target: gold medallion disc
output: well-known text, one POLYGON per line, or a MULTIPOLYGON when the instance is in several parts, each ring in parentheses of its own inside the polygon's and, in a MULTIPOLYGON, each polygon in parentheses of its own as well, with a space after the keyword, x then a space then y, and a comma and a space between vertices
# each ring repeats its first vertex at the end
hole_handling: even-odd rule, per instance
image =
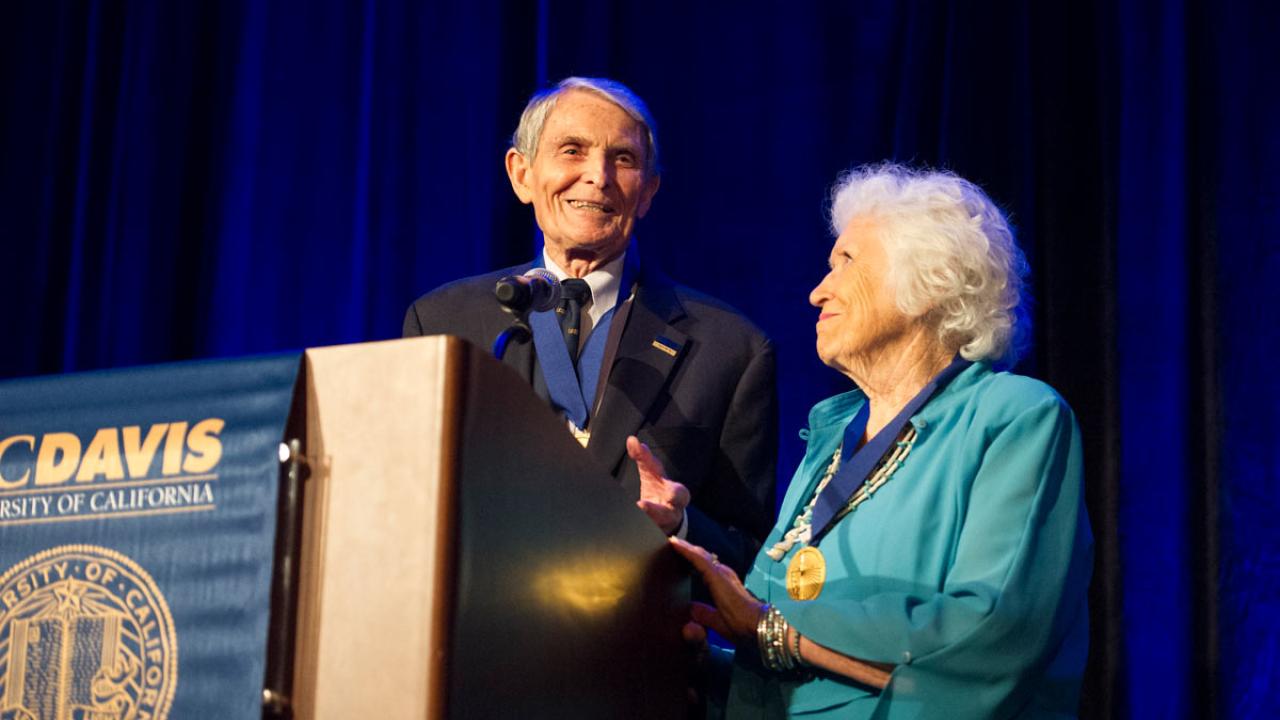
POLYGON ((786 572, 786 586, 789 596, 795 600, 807 601, 817 598, 822 589, 826 574, 826 565, 824 556, 816 547, 808 546, 800 549, 792 558, 786 572))

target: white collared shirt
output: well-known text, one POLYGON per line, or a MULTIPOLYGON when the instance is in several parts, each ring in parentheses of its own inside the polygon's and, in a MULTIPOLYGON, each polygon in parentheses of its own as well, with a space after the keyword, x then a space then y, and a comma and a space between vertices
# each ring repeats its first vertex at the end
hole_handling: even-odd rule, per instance
MULTIPOLYGON (((621 284, 621 277, 626 253, 625 251, 616 258, 586 275, 583 279, 590 286, 592 295, 591 300, 583 309, 579 338, 579 343, 585 343, 591 332, 607 311, 616 304, 621 284)), ((554 262, 544 248, 543 259, 546 269, 550 271, 561 281, 569 277, 568 273, 554 262)))

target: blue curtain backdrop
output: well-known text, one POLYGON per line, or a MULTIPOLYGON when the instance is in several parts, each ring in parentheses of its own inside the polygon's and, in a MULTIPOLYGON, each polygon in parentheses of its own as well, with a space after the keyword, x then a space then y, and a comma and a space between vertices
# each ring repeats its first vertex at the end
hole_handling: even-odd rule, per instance
POLYGON ((1011 212, 1033 267, 1035 346, 1020 368, 1055 385, 1077 411, 1087 441, 1089 503, 1100 550, 1093 591, 1093 647, 1082 712, 1087 717, 1264 717, 1280 713, 1280 538, 1275 526, 1280 473, 1280 384, 1273 379, 1280 330, 1271 313, 1280 295, 1280 109, 1277 5, 1190 0, 1059 3, 988 3, 924 0, 768 4, 359 0, 9 3, 0 16, 0 378, 395 337, 411 299, 446 280, 527 259, 534 250, 531 212, 513 199, 500 163, 523 101, 546 82, 571 74, 606 75, 625 81, 650 102, 666 151, 663 185, 638 239, 674 276, 736 304, 761 324, 779 345, 784 469, 795 465, 806 408, 848 382, 816 361, 807 292, 821 277, 830 240, 823 219, 826 190, 841 168, 886 158, 946 167, 981 184, 1011 212))

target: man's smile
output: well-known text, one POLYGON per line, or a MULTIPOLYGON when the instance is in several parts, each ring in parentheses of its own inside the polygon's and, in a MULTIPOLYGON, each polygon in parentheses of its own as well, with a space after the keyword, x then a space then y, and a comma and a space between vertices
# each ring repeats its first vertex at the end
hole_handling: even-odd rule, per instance
POLYGON ((616 211, 611 205, 591 201, 570 199, 565 201, 571 206, 576 209, 607 214, 612 214, 616 211))

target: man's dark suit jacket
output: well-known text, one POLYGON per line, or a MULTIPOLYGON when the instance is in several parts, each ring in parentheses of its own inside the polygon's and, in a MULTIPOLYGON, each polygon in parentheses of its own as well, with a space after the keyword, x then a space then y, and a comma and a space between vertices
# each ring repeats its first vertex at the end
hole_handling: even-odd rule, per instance
MULTIPOLYGON (((644 266, 638 275, 636 294, 595 416, 589 420, 589 453, 638 499, 640 474, 624 450, 626 437, 635 433, 660 458, 669 477, 688 486, 693 501, 688 510, 688 540, 717 553, 722 561, 744 574, 773 523, 777 427, 775 355, 767 337, 741 314, 713 298, 674 283, 655 268, 644 266), (655 341, 675 350, 674 356, 656 346, 655 341)), ((446 334, 459 336, 487 350, 512 320, 492 296, 497 279, 527 271, 529 264, 447 283, 417 300, 406 312, 403 336, 446 334)), ((509 345, 503 358, 546 399, 545 385, 531 341, 509 345)))

